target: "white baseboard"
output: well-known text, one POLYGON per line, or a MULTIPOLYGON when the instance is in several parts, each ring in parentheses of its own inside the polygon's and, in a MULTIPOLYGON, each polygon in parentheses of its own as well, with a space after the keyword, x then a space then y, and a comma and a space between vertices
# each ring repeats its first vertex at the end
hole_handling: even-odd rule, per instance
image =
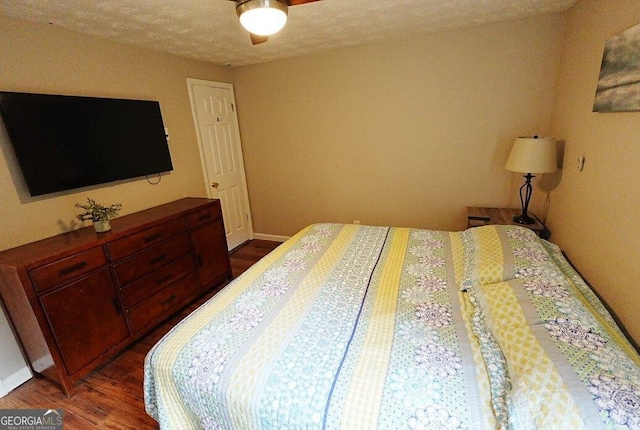
POLYGON ((11 391, 19 386, 28 380, 32 378, 32 374, 29 367, 24 367, 3 380, 0 380, 0 397, 4 397, 6 395, 11 391))
POLYGON ((266 234, 258 233, 254 233, 254 239, 272 241, 280 242, 284 242, 290 238, 289 236, 285 236, 266 234))

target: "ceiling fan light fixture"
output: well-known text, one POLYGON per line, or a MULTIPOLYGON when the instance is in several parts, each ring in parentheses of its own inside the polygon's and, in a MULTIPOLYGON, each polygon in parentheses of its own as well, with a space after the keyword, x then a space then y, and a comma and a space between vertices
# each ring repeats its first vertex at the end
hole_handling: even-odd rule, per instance
POLYGON ((236 10, 238 16, 241 24, 246 30, 253 34, 261 36, 269 36, 276 33, 282 29, 286 23, 288 8, 286 4, 276 0, 249 0, 237 5, 236 10))

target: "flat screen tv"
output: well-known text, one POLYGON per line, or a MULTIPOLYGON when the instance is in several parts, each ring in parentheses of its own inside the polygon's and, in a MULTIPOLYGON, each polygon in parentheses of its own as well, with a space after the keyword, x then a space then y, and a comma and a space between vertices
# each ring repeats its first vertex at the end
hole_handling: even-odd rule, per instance
POLYGON ((174 170, 172 164, 159 104, 157 101, 150 101, 5 92, 0 92, 0 112, 30 194, 35 196, 174 170))

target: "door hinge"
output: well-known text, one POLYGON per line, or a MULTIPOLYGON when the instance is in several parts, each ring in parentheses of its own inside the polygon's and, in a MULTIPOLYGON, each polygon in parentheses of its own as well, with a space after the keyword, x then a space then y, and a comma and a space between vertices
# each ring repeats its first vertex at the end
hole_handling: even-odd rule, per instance
POLYGON ((233 103, 231 103, 232 111, 233 112, 235 112, 235 107, 233 103))
POLYGON ((248 214, 245 214, 246 219, 247 223, 249 221, 249 217, 248 214))

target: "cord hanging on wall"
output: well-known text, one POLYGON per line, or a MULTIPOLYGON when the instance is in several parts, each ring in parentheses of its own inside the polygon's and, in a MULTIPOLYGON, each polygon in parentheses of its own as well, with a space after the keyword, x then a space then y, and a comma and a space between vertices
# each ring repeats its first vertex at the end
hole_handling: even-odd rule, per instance
POLYGON ((149 175, 146 175, 147 182, 152 185, 156 185, 159 184, 162 178, 161 174, 159 173, 156 175, 158 176, 157 181, 153 182, 150 180, 149 175))

